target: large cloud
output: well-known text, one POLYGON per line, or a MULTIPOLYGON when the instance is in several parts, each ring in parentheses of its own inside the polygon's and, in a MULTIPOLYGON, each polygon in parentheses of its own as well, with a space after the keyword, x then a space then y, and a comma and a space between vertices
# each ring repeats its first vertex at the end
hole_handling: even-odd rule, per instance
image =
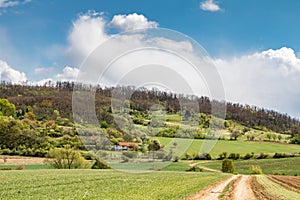
POLYGON ((71 31, 68 37, 69 42, 69 46, 67 50, 69 57, 74 64, 78 65, 98 46, 104 41, 108 39, 109 36, 105 33, 106 29, 105 30, 106 22, 102 16, 102 13, 98 13, 93 11, 89 11, 88 13, 80 15, 79 18, 74 21, 71 31))
POLYGON ((144 15, 140 15, 136 13, 132 13, 134 14, 124 15, 115 15, 111 21, 110 24, 111 26, 116 28, 122 31, 128 31, 136 29, 157 28, 155 27, 158 27, 158 23, 153 21, 149 21, 144 15))
POLYGON ((135 13, 127 15, 115 15, 110 23, 104 18, 103 13, 99 13, 94 11, 89 11, 88 13, 82 14, 74 21, 68 38, 69 42, 69 46, 67 49, 67 54, 72 62, 71 64, 78 66, 82 63, 87 56, 97 47, 102 43, 111 37, 111 35, 107 33, 110 27, 117 28, 121 30, 128 30, 144 28, 153 28, 158 26, 158 22, 149 21, 145 16, 139 15, 135 13))
POLYGON ((300 84, 300 60, 296 55, 293 49, 285 47, 278 49, 271 49, 264 51, 232 58, 228 59, 216 59, 215 62, 223 80, 228 100, 231 101, 245 103, 253 105, 261 106, 272 109, 278 110, 282 112, 286 112, 298 117, 300 116, 300 107, 299 103, 300 99, 300 90, 298 89, 300 84))
POLYGON ((20 72, 16 70, 11 67, 5 62, 1 60, 0 61, 0 77, 1 81, 5 81, 15 83, 19 83, 26 82, 27 80, 26 76, 24 72, 20 72))

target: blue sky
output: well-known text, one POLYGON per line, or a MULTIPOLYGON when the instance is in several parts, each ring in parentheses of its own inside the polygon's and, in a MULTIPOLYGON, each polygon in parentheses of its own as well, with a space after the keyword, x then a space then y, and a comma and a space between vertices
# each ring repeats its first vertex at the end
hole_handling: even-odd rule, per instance
POLYGON ((0 74, 8 79, 39 81, 46 79, 57 80, 61 78, 72 78, 72 75, 80 65, 80 61, 72 59, 76 53, 71 37, 80 37, 74 33, 74 27, 87 22, 91 26, 100 26, 102 34, 96 42, 101 42, 113 32, 125 30, 126 25, 137 26, 140 20, 146 20, 145 25, 153 24, 157 27, 172 29, 184 33, 199 42, 214 60, 219 70, 224 83, 228 100, 268 107, 300 117, 300 93, 297 89, 297 85, 300 84, 300 53, 300 30, 299 26, 300 12, 300 2, 296 0, 192 0, 185 1, 179 0, 150 1, 146 0, 124 0, 120 1, 88 0, 0 0, 0 74), (114 16, 120 16, 119 20, 126 19, 124 24, 112 23, 114 16), (82 20, 79 16, 86 16, 92 21, 82 20), (132 16, 129 21, 128 16, 132 16), (96 19, 93 24, 92 19, 96 19), (245 78, 245 73, 249 75, 245 78), (98 13, 94 15, 90 13, 98 13))

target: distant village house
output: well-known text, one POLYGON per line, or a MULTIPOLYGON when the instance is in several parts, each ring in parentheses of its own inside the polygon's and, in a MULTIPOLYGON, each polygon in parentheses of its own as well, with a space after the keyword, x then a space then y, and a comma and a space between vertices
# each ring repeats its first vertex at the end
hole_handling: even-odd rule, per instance
POLYGON ((114 145, 114 150, 117 151, 121 151, 130 149, 134 149, 134 148, 138 147, 138 143, 134 142, 118 142, 118 145, 114 145))

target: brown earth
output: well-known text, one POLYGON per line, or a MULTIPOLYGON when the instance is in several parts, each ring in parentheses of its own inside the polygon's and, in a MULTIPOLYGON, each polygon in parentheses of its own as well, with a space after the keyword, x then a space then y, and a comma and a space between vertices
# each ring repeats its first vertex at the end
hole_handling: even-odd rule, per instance
POLYGON ((250 176, 249 182, 250 184, 251 190, 252 190, 254 194, 256 199, 259 200, 277 200, 277 198, 271 196, 266 192, 264 187, 260 184, 258 182, 256 178, 256 176, 250 176))
POLYGON ((242 175, 240 180, 235 184, 235 190, 233 192, 233 199, 240 200, 255 200, 257 199, 254 194, 254 193, 251 188, 250 181, 250 176, 248 175, 242 175))
POLYGON ((276 200, 278 199, 271 196, 265 191, 264 187, 257 182, 256 176, 246 175, 234 175, 229 178, 220 182, 216 183, 205 188, 196 194, 190 196, 185 199, 186 200, 241 200, 276 200), (228 190, 221 199, 220 197, 225 187, 230 184, 228 190))
POLYGON ((289 190, 294 191, 300 193, 300 177, 296 176, 278 176, 272 175, 267 177, 269 178, 269 179, 280 185, 289 190))
POLYGON ((240 176, 234 175, 227 179, 209 186, 205 188, 196 194, 190 196, 184 199, 187 200, 197 200, 199 199, 204 200, 218 200, 218 198, 219 196, 227 185, 228 184, 233 180, 237 179, 240 176))
POLYGON ((236 187, 236 186, 239 182, 241 180, 242 176, 239 176, 239 177, 233 180, 229 183, 229 188, 227 192, 223 194, 225 195, 219 199, 223 200, 230 200, 234 198, 234 191, 236 187))
POLYGON ((45 159, 45 158, 32 157, 16 156, 10 156, 0 155, 0 164, 26 164, 43 163, 45 159))

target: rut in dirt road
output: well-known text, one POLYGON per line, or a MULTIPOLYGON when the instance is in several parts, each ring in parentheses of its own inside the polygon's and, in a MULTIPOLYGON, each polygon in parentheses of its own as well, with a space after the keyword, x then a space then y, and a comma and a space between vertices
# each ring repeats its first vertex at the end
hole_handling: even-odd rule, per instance
POLYGON ((227 185, 228 184, 232 181, 238 178, 240 176, 235 175, 225 180, 215 184, 208 187, 196 194, 186 198, 185 200, 218 200, 218 198, 219 196, 227 185))
POLYGON ((254 194, 251 188, 250 184, 249 180, 250 181, 249 175, 242 175, 238 182, 237 182, 235 187, 233 191, 233 200, 255 200, 257 199, 254 194))
POLYGON ((186 200, 240 200, 253 200, 268 199, 270 198, 265 198, 266 196, 260 193, 257 197, 252 190, 251 183, 254 177, 247 175, 234 175, 230 177, 230 178, 210 186, 209 186, 198 193, 186 198, 186 200), (222 193, 224 189, 229 183, 230 185, 229 189, 224 195, 224 197, 220 198, 220 196, 222 193))

